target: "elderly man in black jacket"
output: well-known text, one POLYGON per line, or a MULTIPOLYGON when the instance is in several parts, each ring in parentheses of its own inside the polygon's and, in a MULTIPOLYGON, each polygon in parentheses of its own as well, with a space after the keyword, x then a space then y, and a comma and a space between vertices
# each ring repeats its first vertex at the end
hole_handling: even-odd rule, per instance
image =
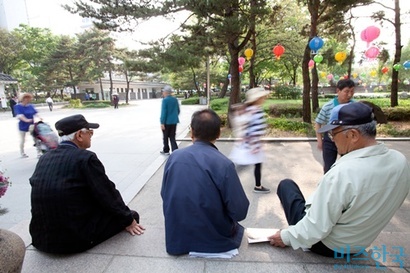
POLYGON ((96 123, 88 123, 82 115, 74 115, 58 121, 55 126, 63 140, 56 149, 48 152, 41 157, 30 180, 32 188, 31 195, 32 218, 30 225, 30 231, 33 246, 42 251, 52 253, 75 253, 87 250, 125 229, 132 235, 141 235, 145 229, 139 223, 139 217, 138 213, 129 209, 125 204, 115 185, 107 176, 103 165, 94 152, 86 150, 91 146, 92 131, 100 126, 96 123))

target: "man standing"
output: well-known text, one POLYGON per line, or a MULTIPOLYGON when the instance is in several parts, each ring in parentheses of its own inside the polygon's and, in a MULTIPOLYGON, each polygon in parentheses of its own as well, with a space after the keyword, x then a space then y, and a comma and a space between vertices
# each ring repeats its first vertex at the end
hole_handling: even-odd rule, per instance
POLYGON ((104 167, 94 152, 86 150, 91 146, 91 139, 93 135, 93 130, 100 126, 96 123, 90 123, 81 115, 74 115, 59 120, 55 126, 60 136, 62 141, 57 148, 46 153, 39 160, 30 181, 32 187, 31 196, 31 207, 32 217, 30 225, 30 230, 33 246, 42 251, 52 253, 75 253, 85 251, 106 240, 123 230, 127 231, 132 235, 141 235, 145 229, 139 224, 139 216, 137 212, 131 210, 125 205, 120 193, 116 190, 115 185, 106 175, 104 167))
POLYGON ((246 218, 249 202, 245 194, 233 163, 219 151, 214 144, 217 138, 219 138, 221 121, 219 117, 214 111, 206 109, 194 113, 191 122, 191 137, 194 144, 186 148, 175 151, 168 159, 165 167, 161 191, 161 196, 163 200, 163 211, 165 219, 166 245, 167 252, 172 255, 180 255, 192 252, 221 253, 236 249, 240 246, 243 235, 245 229, 237 222, 246 218))
POLYGON ((170 154, 170 150, 169 143, 170 141, 172 151, 179 149, 175 139, 176 133, 177 123, 179 123, 179 115, 180 111, 179 104, 177 99, 171 95, 172 91, 171 86, 167 85, 162 89, 163 97, 164 97, 162 103, 160 120, 161 124, 161 128, 163 135, 163 148, 160 152, 161 154, 168 155, 170 154))
POLYGON ((317 131, 329 122, 331 112, 334 107, 338 105, 347 103, 352 102, 352 98, 354 94, 354 90, 355 84, 351 79, 343 79, 338 82, 336 87, 337 97, 326 103, 322 108, 317 116, 315 120, 315 125, 317 141, 317 146, 319 150, 322 150, 322 152, 324 163, 324 173, 326 173, 330 168, 336 160, 337 156, 337 150, 334 142, 330 140, 327 133, 323 134, 323 135, 317 131))
POLYGON ((9 103, 10 109, 11 107, 12 116, 14 117, 16 116, 15 112, 14 107, 17 103, 17 98, 14 96, 10 96, 9 103))
POLYGON ((335 142, 338 153, 342 156, 322 178, 315 192, 305 201, 304 197, 296 183, 290 179, 286 179, 280 182, 277 191, 278 196, 282 204, 289 226, 270 237, 270 244, 280 247, 291 246, 295 249, 302 247, 308 247, 312 251, 321 255, 332 257, 339 257, 343 254, 354 254, 367 247, 372 243, 387 224, 404 201, 409 192, 410 186, 410 168, 407 160, 404 155, 376 141, 376 123, 373 119, 372 109, 359 101, 334 108, 330 123, 320 129, 319 133, 327 132, 331 140, 335 142))

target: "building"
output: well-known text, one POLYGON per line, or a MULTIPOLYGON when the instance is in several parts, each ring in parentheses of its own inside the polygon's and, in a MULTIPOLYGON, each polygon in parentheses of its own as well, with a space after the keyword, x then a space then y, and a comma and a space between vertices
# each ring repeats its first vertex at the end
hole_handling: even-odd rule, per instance
POLYGON ((25 0, 0 0, 0 28, 6 29, 6 30, 10 31, 17 27, 21 24, 29 24, 27 7, 25 0))

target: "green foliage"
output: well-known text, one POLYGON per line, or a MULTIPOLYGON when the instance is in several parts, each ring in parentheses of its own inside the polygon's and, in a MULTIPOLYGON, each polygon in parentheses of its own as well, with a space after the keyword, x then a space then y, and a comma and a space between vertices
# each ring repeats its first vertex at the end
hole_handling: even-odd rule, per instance
POLYGON ((83 104, 85 108, 106 108, 111 106, 111 102, 110 101, 96 100, 91 100, 87 101, 83 101, 82 104, 83 104))
POLYGON ((385 135, 395 137, 410 137, 410 129, 398 130, 391 124, 389 123, 385 124, 382 124, 377 127, 377 134, 380 135, 385 135))
POLYGON ((383 111, 387 117, 388 120, 391 121, 410 121, 410 108, 408 107, 393 107, 395 108, 389 107, 385 107, 387 108, 382 108, 383 111))
POLYGON ((314 136, 315 132, 314 128, 313 128, 312 124, 307 123, 299 121, 291 120, 286 118, 280 117, 282 118, 271 118, 267 120, 268 127, 271 128, 277 129, 283 131, 289 131, 296 132, 296 133, 310 136, 314 136))
POLYGON ((219 114, 222 113, 227 113, 228 105, 229 105, 229 101, 227 98, 224 98, 220 99, 215 99, 211 100, 210 104, 210 108, 219 114))
POLYGON ((82 104, 80 99, 71 99, 69 102, 69 106, 67 107, 74 108, 83 108, 83 104, 82 104))
POLYGON ((271 104, 268 111, 269 115, 275 117, 277 117, 298 118, 302 116, 302 105, 300 104, 271 104))
POLYGON ((274 97, 278 99, 300 99, 302 94, 302 92, 301 88, 295 86, 285 85, 281 85, 275 87, 274 97))
POLYGON ((199 97, 190 97, 192 98, 188 98, 181 101, 181 104, 184 105, 192 105, 199 104, 199 97))

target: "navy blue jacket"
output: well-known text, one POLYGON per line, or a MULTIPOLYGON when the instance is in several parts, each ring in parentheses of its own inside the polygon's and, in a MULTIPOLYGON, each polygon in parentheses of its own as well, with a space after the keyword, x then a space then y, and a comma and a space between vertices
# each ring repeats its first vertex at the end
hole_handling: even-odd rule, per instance
POLYGON ((161 192, 165 220, 166 242, 166 249, 169 254, 176 255, 185 254, 191 251, 215 253, 228 251, 239 247, 243 236, 244 228, 236 222, 245 219, 250 204, 245 194, 233 163, 221 153, 217 149, 213 144, 196 140, 193 145, 174 151, 169 158, 165 166, 161 192))

